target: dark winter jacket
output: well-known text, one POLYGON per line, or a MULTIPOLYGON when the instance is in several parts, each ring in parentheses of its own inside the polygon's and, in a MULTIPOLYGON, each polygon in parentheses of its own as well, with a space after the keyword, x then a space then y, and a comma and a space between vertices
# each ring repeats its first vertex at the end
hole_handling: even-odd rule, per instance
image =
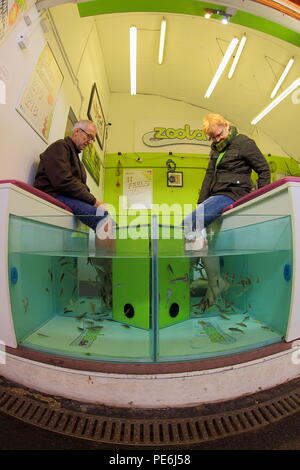
POLYGON ((270 183, 270 171, 269 166, 265 158, 258 148, 253 140, 242 134, 239 134, 234 137, 226 148, 223 156, 216 169, 216 162, 220 152, 215 149, 213 143, 210 155, 209 162, 204 180, 199 194, 198 205, 212 195, 226 195, 236 200, 252 191, 251 173, 253 169, 258 175, 258 188, 262 187, 270 183))
POLYGON ((40 156, 40 161, 35 179, 34 186, 42 191, 54 196, 61 195, 74 198, 88 203, 94 205, 96 198, 91 194, 86 182, 86 172, 84 167, 79 158, 79 151, 70 137, 66 137, 51 144, 40 156))

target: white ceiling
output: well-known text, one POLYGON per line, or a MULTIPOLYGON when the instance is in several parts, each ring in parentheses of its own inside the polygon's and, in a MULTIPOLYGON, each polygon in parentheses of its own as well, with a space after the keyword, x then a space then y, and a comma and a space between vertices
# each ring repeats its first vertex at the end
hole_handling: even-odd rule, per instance
MULTIPOLYGON (((110 91, 117 93, 129 93, 130 86, 129 77, 129 27, 134 24, 138 29, 137 93, 163 96, 191 104, 222 114, 250 135, 255 131, 250 122, 270 101, 270 94, 291 55, 295 57, 295 63, 280 92, 300 76, 300 52, 299 48, 287 42, 265 34, 255 30, 233 24, 223 25, 220 21, 178 14, 165 14, 167 21, 167 31, 164 62, 160 66, 157 61, 160 23, 163 15, 156 13, 126 13, 122 14, 100 15, 95 17, 99 38, 103 52, 110 91), (234 76, 230 81, 227 77, 230 62, 209 100, 204 98, 205 92, 225 52, 230 41, 234 36, 241 37, 245 32, 248 39, 234 76)), ((300 104, 293 104, 291 94, 263 119, 256 126, 278 143, 287 154, 300 161, 300 104)))

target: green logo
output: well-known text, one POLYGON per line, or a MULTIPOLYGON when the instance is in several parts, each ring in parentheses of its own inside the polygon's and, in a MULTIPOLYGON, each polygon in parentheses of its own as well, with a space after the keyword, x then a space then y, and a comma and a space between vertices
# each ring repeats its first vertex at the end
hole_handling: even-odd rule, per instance
POLYGON ((158 127, 154 127, 153 131, 144 134, 142 139, 144 144, 148 146, 155 147, 171 145, 186 144, 211 145, 207 138, 204 132, 200 129, 196 129, 192 130, 189 124, 185 124, 183 128, 176 129, 174 128, 158 127))

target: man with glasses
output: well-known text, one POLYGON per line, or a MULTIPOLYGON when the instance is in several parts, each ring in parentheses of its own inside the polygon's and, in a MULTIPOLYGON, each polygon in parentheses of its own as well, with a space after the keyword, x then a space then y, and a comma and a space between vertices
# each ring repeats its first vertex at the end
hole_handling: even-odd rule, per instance
MULTIPOLYGON (((200 232, 218 217, 222 213, 223 209, 238 199, 251 192, 252 188, 251 173, 253 169, 258 174, 257 187, 260 188, 270 183, 270 170, 267 161, 253 140, 237 131, 236 127, 232 126, 224 117, 218 114, 209 114, 203 120, 203 130, 212 142, 208 165, 197 202, 197 209, 183 221, 185 234, 187 241, 188 249, 193 249, 193 244, 197 250, 202 243, 200 232)), ((211 257, 203 260, 208 276, 209 286, 206 299, 206 306, 214 303, 216 297, 225 288, 225 283, 220 276, 219 259, 211 257)))
POLYGON ((40 190, 51 195, 66 204, 81 221, 96 231, 96 247, 99 243, 100 248, 104 246, 103 239, 108 239, 112 229, 112 223, 104 204, 96 199, 86 184, 87 175, 84 166, 80 160, 79 156, 80 152, 96 138, 96 128, 93 122, 86 120, 78 121, 74 126, 72 136, 58 140, 50 145, 40 156, 40 160, 35 179, 34 186, 40 190))

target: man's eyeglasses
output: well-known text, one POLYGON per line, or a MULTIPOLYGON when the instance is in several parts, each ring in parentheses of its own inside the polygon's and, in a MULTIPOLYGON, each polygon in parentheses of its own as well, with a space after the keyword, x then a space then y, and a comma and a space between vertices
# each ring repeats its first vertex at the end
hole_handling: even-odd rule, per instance
POLYGON ((88 138, 89 141, 93 141, 94 143, 95 139, 95 136, 92 135, 86 132, 84 129, 80 128, 79 128, 81 131, 85 133, 88 138))

